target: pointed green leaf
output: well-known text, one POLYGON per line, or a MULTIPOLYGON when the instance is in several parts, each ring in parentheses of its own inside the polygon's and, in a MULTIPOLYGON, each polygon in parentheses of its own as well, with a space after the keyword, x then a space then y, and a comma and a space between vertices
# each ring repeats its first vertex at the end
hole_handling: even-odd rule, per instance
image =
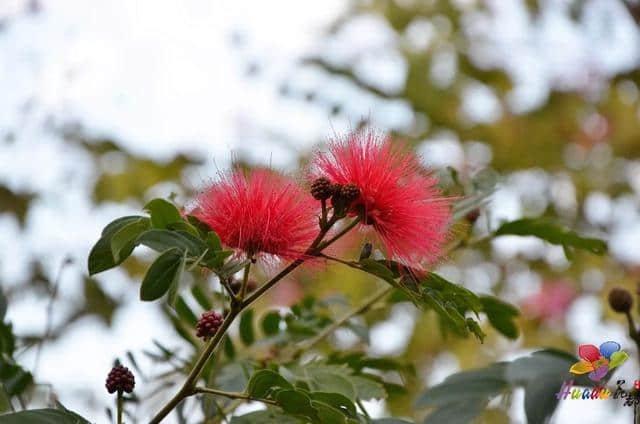
POLYGON ((276 394, 276 402, 284 411, 290 414, 308 417, 315 421, 316 414, 316 410, 312 407, 310 399, 305 393, 297 390, 282 390, 276 394))
POLYGON ((136 241, 140 235, 149 228, 149 219, 142 218, 125 225, 113 234, 111 241, 111 250, 114 262, 117 262, 129 255, 126 252, 131 252, 133 248, 137 244, 136 241))
POLYGON ((497 298, 490 296, 481 296, 481 301, 483 306, 483 310, 486 314, 492 326, 505 336, 512 339, 516 339, 519 334, 519 330, 513 319, 519 315, 519 311, 513 306, 497 298))
POLYGON ((112 268, 118 265, 130 255, 135 247, 135 243, 130 244, 121 250, 119 260, 115 262, 111 247, 111 239, 116 232, 128 224, 141 220, 148 220, 148 218, 137 216, 124 216, 113 221, 104 228, 102 232, 101 237, 91 250, 88 260, 88 269, 90 276, 112 268))
POLYGON ((78 415, 69 411, 65 411, 57 409, 32 409, 9 414, 2 415, 0 418, 1 424, 90 424, 90 422, 78 415))
POLYGON ((247 309, 241 314, 239 327, 240 337, 242 341, 246 346, 250 346, 254 342, 255 336, 254 337, 253 321, 254 313, 253 309, 247 309))
POLYGON ((275 389, 291 389, 294 387, 283 376, 272 370, 265 369, 256 372, 252 375, 247 387, 246 391, 250 396, 258 398, 265 398, 275 389))
POLYGON ((209 231, 207 235, 206 241, 208 246, 215 252, 223 250, 222 249, 222 244, 218 234, 213 231, 209 231))
POLYGON ((270 336, 277 334, 279 331, 279 326, 282 319, 278 311, 270 311, 263 317, 261 325, 263 331, 265 335, 270 336))
POLYGON ((144 206, 144 210, 150 213, 151 224, 153 228, 164 229, 170 224, 181 222, 183 221, 179 211, 171 202, 161 198, 157 198, 150 201, 144 206))
POLYGON ((599 255, 606 253, 607 249, 607 243, 599 239, 582 237, 572 230, 559 226, 542 219, 526 218, 502 224, 495 233, 496 236, 505 235, 536 236, 552 244, 564 246, 565 250, 570 247, 586 250, 599 255))
POLYGON ((177 296, 175 303, 175 310, 179 318, 185 322, 192 327, 195 328, 198 321, 198 318, 185 301, 182 296, 177 296))
POLYGON ((183 253, 177 248, 173 248, 164 252, 155 260, 147 271, 143 280, 140 291, 141 300, 148 301, 156 300, 164 295, 169 289, 174 282, 180 278, 180 272, 183 267, 183 253))
POLYGON ((182 251, 187 251, 188 256, 193 257, 200 257, 207 248, 205 242, 187 232, 152 229, 140 235, 138 242, 158 252, 163 252, 172 248, 178 248, 182 251))

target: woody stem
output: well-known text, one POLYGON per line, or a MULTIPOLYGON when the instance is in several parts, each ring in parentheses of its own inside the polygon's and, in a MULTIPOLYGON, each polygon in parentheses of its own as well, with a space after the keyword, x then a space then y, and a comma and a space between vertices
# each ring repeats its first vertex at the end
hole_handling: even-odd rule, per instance
MULTIPOLYGON (((319 255, 323 249, 327 247, 344 235, 359 222, 359 218, 354 219, 351 223, 329 240, 322 243, 322 241, 330 229, 340 218, 334 215, 328 221, 326 226, 320 230, 317 236, 301 258, 294 261, 269 281, 253 292, 246 298, 237 303, 232 302, 230 311, 226 316, 221 326, 213 337, 206 345, 204 349, 197 359, 182 387, 156 415, 149 424, 158 424, 182 401, 195 393, 196 384, 205 365, 218 346, 234 320, 243 310, 255 302, 268 290, 305 261, 307 257, 319 255)), ((247 285, 249 265, 246 265, 243 281, 243 287, 247 285)))

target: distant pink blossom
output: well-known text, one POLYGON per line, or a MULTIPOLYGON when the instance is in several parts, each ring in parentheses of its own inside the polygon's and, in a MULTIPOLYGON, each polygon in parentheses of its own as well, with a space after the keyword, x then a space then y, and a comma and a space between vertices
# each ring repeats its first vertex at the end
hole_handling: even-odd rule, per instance
POLYGON ((523 303, 523 310, 525 314, 532 318, 544 320, 559 320, 563 318, 570 305, 575 297, 575 288, 567 281, 560 280, 556 281, 543 283, 541 290, 528 297, 523 303))

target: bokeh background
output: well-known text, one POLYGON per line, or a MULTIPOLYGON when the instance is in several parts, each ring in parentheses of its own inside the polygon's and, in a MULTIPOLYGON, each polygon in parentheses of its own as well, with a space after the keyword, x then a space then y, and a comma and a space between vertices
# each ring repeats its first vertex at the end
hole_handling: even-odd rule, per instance
MULTIPOLYGON (((438 265, 439 273, 479 293, 494 293, 522 308, 521 337, 510 342, 491 331, 483 346, 473 339, 442 338, 432 315, 402 304, 370 316, 372 355, 393 355, 418 365, 418 378, 410 384, 413 395, 453 372, 520 355, 546 345, 574 352, 577 344, 616 340, 636 359, 637 354, 622 322, 605 303, 608 289, 618 284, 635 291, 640 271, 640 3, 629 0, 444 0, 292 1, 0 0, 0 285, 9 302, 7 317, 19 337, 18 362, 34 373, 37 385, 28 399, 29 406, 43 406, 54 398, 98 423, 109 422, 104 410, 114 402, 102 386, 114 358, 151 349, 154 339, 188 354, 190 347, 179 337, 161 306, 138 301, 138 284, 152 255, 142 250, 121 267, 89 279, 85 260, 102 227, 118 216, 139 212, 147 199, 170 196, 179 204, 187 204, 192 193, 233 162, 293 172, 328 138, 368 124, 411 142, 426 164, 446 176, 452 166, 464 182, 480 176, 497 180, 497 188, 472 229, 479 237, 506 219, 545 216, 608 242, 610 256, 579 254, 569 263, 561 249, 532 238, 502 237, 486 245, 462 250, 438 265)), ((308 291, 324 296, 340 291, 354 300, 371 290, 368 278, 333 268, 316 279, 298 273, 279 288, 269 301, 286 306, 308 291)), ((630 422, 631 410, 612 402, 561 402, 553 422, 630 422)), ((493 408, 484 421, 525 423, 522 394, 517 391, 506 408, 493 408)), ((410 414, 411 395, 396 403, 370 402, 367 406, 375 416, 410 414)), ((628 361, 616 374, 631 380, 639 374, 635 359, 628 361)), ((333 340, 337 347, 350 347, 358 339, 343 331, 333 340)), ((139 355, 146 369, 159 366, 139 355)))

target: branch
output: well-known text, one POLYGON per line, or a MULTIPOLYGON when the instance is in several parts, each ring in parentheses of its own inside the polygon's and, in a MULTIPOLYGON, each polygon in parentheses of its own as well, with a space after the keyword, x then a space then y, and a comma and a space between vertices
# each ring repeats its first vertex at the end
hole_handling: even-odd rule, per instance
POLYGON ((330 239, 318 245, 317 249, 315 249, 318 253, 327 247, 332 244, 352 229, 360 222, 362 218, 361 216, 358 216, 350 222, 347 226, 330 239))
POLYGON ((193 390, 193 394, 201 393, 202 394, 208 394, 212 395, 221 396, 232 399, 252 401, 256 401, 272 405, 276 405, 275 401, 268 399, 256 398, 249 395, 245 393, 235 392, 230 392, 224 391, 203 387, 195 387, 193 390))
POLYGON ((361 304, 347 313, 330 325, 326 327, 319 333, 315 336, 300 343, 296 349, 294 350, 292 355, 294 358, 298 356, 303 352, 314 346, 340 327, 346 322, 352 318, 365 312, 373 305, 393 290, 393 286, 386 286, 369 297, 361 304))
POLYGON ((198 378, 204 366, 217 347, 235 318, 241 311, 237 306, 233 305, 230 311, 226 316, 221 326, 213 337, 208 343, 203 351, 198 358, 181 389, 176 394, 156 415, 150 422, 150 424, 158 424, 185 398, 193 394, 193 389, 198 378))
POLYGON ((238 298, 231 287, 229 283, 229 280, 225 278, 220 278, 220 282, 227 292, 231 300, 231 304, 233 305, 238 303, 239 302, 238 298))
MULTIPOLYGON (((170 400, 154 417, 149 424, 158 424, 184 399, 194 393, 195 385, 205 365, 220 343, 235 318, 246 308, 256 301, 268 290, 305 261, 307 257, 316 256, 326 247, 334 242, 357 224, 359 218, 354 219, 348 226, 327 242, 321 243, 327 233, 330 229, 341 217, 337 217, 335 213, 327 223, 326 227, 321 228, 316 238, 311 244, 302 257, 294 261, 269 281, 253 292, 250 296, 243 300, 236 302, 232 302, 230 312, 225 318, 221 326, 213 337, 208 343, 205 348, 201 353, 180 390, 170 400)), ((247 271, 244 277, 248 277, 247 271)))
POLYGON ((246 292, 249 278, 249 274, 251 265, 251 261, 250 260, 244 268, 243 279, 240 291, 239 297, 240 299, 244 299, 246 292))

